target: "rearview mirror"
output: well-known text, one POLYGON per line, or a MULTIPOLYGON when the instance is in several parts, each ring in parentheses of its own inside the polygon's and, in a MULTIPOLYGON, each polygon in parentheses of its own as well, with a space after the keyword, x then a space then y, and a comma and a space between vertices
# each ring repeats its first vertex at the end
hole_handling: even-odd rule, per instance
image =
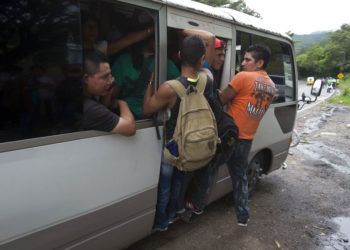
POLYGON ((323 86, 322 81, 321 79, 318 79, 313 83, 310 94, 317 97, 320 96, 322 89, 323 86))

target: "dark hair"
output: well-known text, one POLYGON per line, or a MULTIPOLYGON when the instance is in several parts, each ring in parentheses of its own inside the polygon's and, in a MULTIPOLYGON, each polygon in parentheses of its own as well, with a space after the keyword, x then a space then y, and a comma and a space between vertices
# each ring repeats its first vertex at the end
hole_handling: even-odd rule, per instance
POLYGON ((143 66, 144 59, 143 50, 148 46, 150 41, 153 40, 154 40, 154 36, 151 36, 147 38, 130 46, 131 49, 130 54, 131 52, 132 63, 134 68, 141 71, 143 66))
POLYGON ((85 26, 89 21, 93 21, 94 22, 98 25, 96 26, 99 26, 99 21, 98 19, 94 14, 90 13, 82 13, 81 16, 81 20, 82 26, 85 26))
POLYGON ((266 46, 258 44, 254 45, 252 45, 248 48, 246 52, 250 52, 251 53, 253 58, 257 61, 260 60, 264 60, 263 69, 266 69, 268 65, 270 58, 271 53, 270 49, 266 46))
POLYGON ((109 62, 107 56, 101 52, 97 50, 85 50, 83 54, 83 69, 84 73, 91 75, 92 75, 96 74, 99 70, 100 64, 103 63, 107 63, 109 62))
POLYGON ((181 63, 186 66, 196 67, 199 59, 205 54, 205 45, 203 40, 198 36, 194 35, 195 36, 189 36, 184 39, 182 43, 182 46, 180 50, 181 56, 181 63))

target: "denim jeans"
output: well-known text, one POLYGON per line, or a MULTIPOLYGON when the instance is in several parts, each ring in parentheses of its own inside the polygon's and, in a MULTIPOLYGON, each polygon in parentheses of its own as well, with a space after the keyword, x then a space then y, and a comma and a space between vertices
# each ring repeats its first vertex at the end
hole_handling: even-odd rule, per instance
POLYGON ((178 198, 180 194, 183 182, 183 173, 176 168, 162 161, 160 169, 160 174, 158 188, 158 196, 156 208, 155 223, 154 221, 155 226, 158 226, 163 228, 167 227, 169 222, 169 218, 176 215, 177 204, 178 198))
POLYGON ((194 190, 191 196, 192 201, 195 206, 199 209, 203 209, 206 205, 210 187, 213 181, 213 177, 211 173, 210 165, 204 167, 192 172, 184 172, 183 181, 181 192, 180 197, 179 195, 178 201, 177 210, 180 210, 184 208, 184 202, 187 189, 193 179, 194 185, 194 190))
POLYGON ((234 200, 235 204, 234 205, 237 218, 238 222, 246 222, 249 218, 248 195, 248 185, 247 174, 246 174, 248 166, 248 158, 252 143, 252 140, 239 139, 235 143, 235 147, 232 155, 227 163, 231 178, 232 182, 234 200))

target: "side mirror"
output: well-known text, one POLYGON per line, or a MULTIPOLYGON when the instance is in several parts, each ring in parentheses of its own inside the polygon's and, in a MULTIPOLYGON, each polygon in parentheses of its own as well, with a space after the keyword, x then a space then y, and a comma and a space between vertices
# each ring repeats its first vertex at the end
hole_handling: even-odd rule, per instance
POLYGON ((319 79, 318 79, 313 83, 310 94, 317 97, 320 96, 322 89, 323 85, 321 80, 319 79))

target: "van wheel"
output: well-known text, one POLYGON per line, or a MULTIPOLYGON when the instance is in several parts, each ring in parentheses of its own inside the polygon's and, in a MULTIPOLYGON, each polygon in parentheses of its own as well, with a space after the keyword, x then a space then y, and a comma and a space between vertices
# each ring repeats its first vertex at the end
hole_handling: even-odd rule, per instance
POLYGON ((255 155, 253 159, 251 161, 249 165, 247 170, 248 186, 249 195, 252 195, 254 192, 261 177, 264 161, 264 157, 262 153, 258 153, 260 154, 255 155))

